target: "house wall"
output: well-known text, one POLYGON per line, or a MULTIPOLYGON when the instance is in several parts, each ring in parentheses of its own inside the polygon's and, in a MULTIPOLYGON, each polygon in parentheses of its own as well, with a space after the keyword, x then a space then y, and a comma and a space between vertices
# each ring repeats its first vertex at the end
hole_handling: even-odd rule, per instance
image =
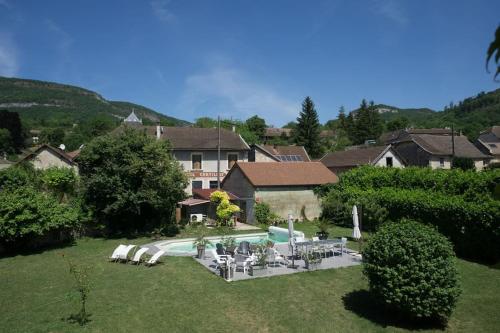
POLYGON ((430 156, 429 161, 429 166, 433 169, 450 169, 451 167, 451 159, 448 157, 442 157, 444 160, 444 167, 441 167, 440 162, 440 157, 438 156, 430 156))
POLYGON ((257 188, 255 192, 255 197, 256 201, 261 201, 269 204, 273 212, 277 214, 282 218, 286 219, 290 213, 297 219, 302 220, 303 218, 302 209, 307 219, 313 219, 319 217, 321 213, 320 201, 314 193, 312 187, 290 186, 292 187, 269 187, 257 188))
POLYGON ((240 214, 242 217, 242 219, 248 223, 254 223, 254 211, 255 197, 254 198, 255 189, 254 188, 243 174, 239 168, 235 168, 224 181, 222 188, 224 190, 232 193, 237 196, 239 200, 235 202, 242 210, 240 214))
POLYGON ((50 151, 46 149, 38 153, 38 155, 31 160, 32 163, 35 169, 40 169, 44 170, 53 167, 72 168, 78 174, 78 170, 77 166, 72 165, 50 151))
POLYGON ((387 167, 386 161, 386 157, 392 157, 393 162, 393 166, 391 167, 400 168, 404 168, 404 164, 403 163, 398 156, 395 155, 394 152, 389 149, 381 158, 377 161, 376 166, 387 167))
POLYGON ((255 152, 255 162, 277 162, 277 161, 271 158, 267 155, 263 153, 259 150, 256 149, 255 152))
MULTIPOLYGON (((210 181, 217 181, 217 157, 218 155, 216 150, 210 151, 182 150, 173 150, 173 156, 178 160, 185 171, 187 172, 190 179, 188 185, 185 190, 189 195, 192 194, 192 180, 202 181, 202 188, 209 188, 210 181), (194 153, 198 153, 202 154, 202 170, 192 170, 192 164, 191 155, 194 153)), ((233 153, 238 153, 238 161, 248 161, 248 151, 221 151, 221 160, 220 162, 221 182, 229 170, 227 155, 233 153)))

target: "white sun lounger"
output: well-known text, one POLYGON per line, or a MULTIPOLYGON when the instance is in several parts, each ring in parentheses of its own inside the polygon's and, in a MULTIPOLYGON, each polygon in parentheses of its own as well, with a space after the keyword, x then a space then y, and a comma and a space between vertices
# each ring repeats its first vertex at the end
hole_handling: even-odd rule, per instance
POLYGON ((157 264, 158 261, 161 256, 165 254, 165 252, 161 250, 157 252, 150 258, 150 260, 145 263, 146 265, 151 266, 157 264))
POLYGON ((121 257, 119 257, 122 252, 126 247, 125 245, 121 244, 113 251, 113 252, 111 256, 108 258, 112 261, 115 261, 119 259, 121 257))
POLYGON ((141 260, 141 258, 144 253, 148 251, 148 248, 140 248, 140 249, 136 251, 134 256, 131 260, 132 264, 133 263, 139 264, 141 260))
POLYGON ((131 250, 137 246, 135 245, 127 245, 119 255, 118 258, 120 260, 128 261, 128 255, 131 250))

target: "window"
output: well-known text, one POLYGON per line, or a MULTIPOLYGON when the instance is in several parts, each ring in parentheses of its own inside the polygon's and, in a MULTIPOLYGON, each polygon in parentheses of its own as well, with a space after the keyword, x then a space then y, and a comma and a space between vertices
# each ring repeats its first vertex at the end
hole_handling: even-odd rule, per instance
POLYGON ((192 189, 202 189, 203 185, 203 181, 199 180, 193 180, 192 183, 192 189))
POLYGON ((444 158, 440 158, 439 163, 440 161, 440 167, 443 168, 444 168, 444 158))
POLYGON ((215 179, 215 181, 209 181, 209 188, 212 189, 217 189, 218 187, 218 183, 215 179))
POLYGON ((493 148, 497 148, 497 145, 492 143, 489 143, 489 146, 493 148))
POLYGON ((202 170, 202 154, 193 154, 191 155, 192 163, 192 170, 202 170))
POLYGON ((228 165, 228 169, 231 169, 233 165, 237 162, 238 158, 238 154, 236 153, 228 153, 227 156, 228 165))
POLYGON ((393 158, 391 157, 386 157, 386 166, 388 167, 392 167, 393 165, 393 158))

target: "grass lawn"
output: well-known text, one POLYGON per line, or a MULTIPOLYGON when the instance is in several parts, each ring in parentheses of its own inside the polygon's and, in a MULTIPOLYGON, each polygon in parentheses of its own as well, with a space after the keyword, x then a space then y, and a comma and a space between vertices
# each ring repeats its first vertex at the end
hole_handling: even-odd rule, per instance
MULTIPOLYGON (((367 281, 363 278, 360 266, 333 270, 318 271, 229 283, 210 273, 190 257, 167 257, 162 264, 152 268, 107 262, 107 258, 117 244, 125 242, 143 244, 151 240, 146 238, 130 240, 117 239, 109 240, 84 238, 78 241, 75 245, 31 255, 0 258, 0 320, 2 332, 182 332, 316 332, 405 331, 409 329, 440 331, 437 327, 413 327, 394 319, 391 313, 386 313, 375 304, 367 291, 367 281), (66 320, 72 314, 78 311, 78 303, 67 299, 66 294, 71 290, 73 282, 61 253, 79 262, 92 265, 92 290, 88 303, 88 311, 92 314, 91 321, 83 328, 66 320)), ((451 331, 500 332, 500 270, 459 259, 458 264, 463 290, 463 294, 446 330, 451 331)), ((349 234, 349 230, 340 228, 336 232, 349 234)))

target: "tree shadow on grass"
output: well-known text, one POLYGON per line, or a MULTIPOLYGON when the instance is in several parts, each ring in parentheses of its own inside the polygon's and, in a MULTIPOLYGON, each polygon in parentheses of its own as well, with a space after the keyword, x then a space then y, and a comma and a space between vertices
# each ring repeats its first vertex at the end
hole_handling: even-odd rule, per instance
POLYGON ((62 320, 72 324, 78 324, 81 326, 83 326, 91 322, 92 321, 91 318, 92 314, 88 313, 83 317, 82 317, 80 313, 75 313, 77 314, 72 314, 67 317, 64 317, 60 319, 62 320))
POLYGON ((367 290, 355 290, 343 296, 343 301, 345 309, 354 313, 361 317, 367 319, 376 324, 385 328, 389 326, 412 330, 417 330, 434 329, 443 330, 447 327, 438 321, 417 321, 406 318, 389 309, 379 302, 374 295, 367 290))

